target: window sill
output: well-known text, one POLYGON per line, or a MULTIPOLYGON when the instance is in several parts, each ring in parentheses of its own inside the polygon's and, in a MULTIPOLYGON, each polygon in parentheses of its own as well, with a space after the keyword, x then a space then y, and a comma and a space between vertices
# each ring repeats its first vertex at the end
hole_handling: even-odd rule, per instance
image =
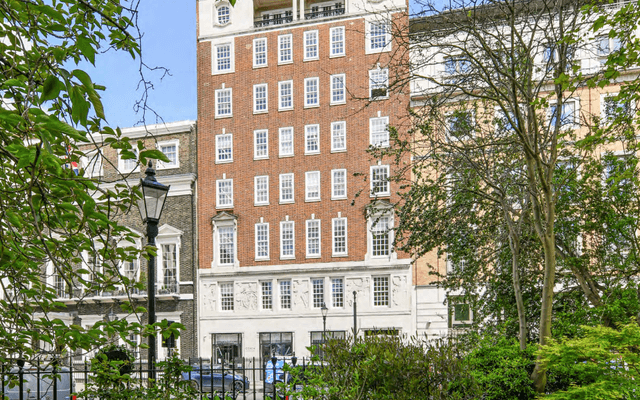
POLYGON ((312 152, 305 152, 304 155, 306 156, 319 155, 321 154, 320 151, 314 151, 312 152))
POLYGON ((305 202, 309 203, 310 202, 319 202, 322 200, 319 198, 317 199, 305 199, 305 202))
POLYGON ((305 104, 304 108, 306 109, 315 108, 319 108, 319 104, 307 105, 305 104))
POLYGON ((278 65, 286 65, 293 64, 293 63, 292 59, 291 61, 280 61, 279 60, 278 65))
POLYGON ((331 153, 342 153, 347 152, 347 151, 346 147, 345 149, 333 149, 332 148, 331 153))
POLYGON ((317 61, 319 60, 319 56, 317 56, 313 58, 307 58, 303 59, 303 62, 308 62, 317 61))
POLYGON ((279 155, 279 158, 289 158, 294 157, 294 154, 289 154, 285 155, 279 155))
POLYGON ((258 111, 254 110, 253 113, 254 115, 263 114, 267 114, 268 112, 268 110, 262 110, 258 111))
POLYGON ((391 197, 390 196, 392 195, 389 193, 372 193, 371 195, 370 193, 370 198, 391 197))
POLYGON ((258 262, 269 261, 270 261, 270 258, 255 258, 254 261, 258 262))
POLYGON ((215 115, 214 119, 219 119, 232 118, 233 116, 233 114, 228 114, 230 115, 215 115))
POLYGON ((215 164, 228 164, 233 162, 232 158, 231 160, 217 160, 216 159, 215 164))
POLYGON ((267 160, 270 158, 267 156, 263 156, 261 157, 254 157, 254 161, 263 160, 267 160))
POLYGON ((329 56, 330 60, 332 58, 337 58, 344 57, 347 55, 344 53, 342 54, 331 55, 329 56))
POLYGON ((389 96, 378 96, 374 97, 370 97, 369 100, 372 101, 381 101, 388 100, 389 98, 389 96))
POLYGON ((160 166, 156 166, 156 170, 162 170, 179 169, 180 167, 179 163, 178 165, 160 166))
POLYGON ((280 260, 295 260, 295 256, 290 256, 282 257, 281 255, 280 260))
POLYGON ((332 254, 332 257, 335 258, 341 258, 348 257, 348 254, 332 254))
POLYGON ((295 109, 292 107, 288 107, 286 108, 279 108, 278 111, 281 112, 292 111, 295 109))
POLYGON ((346 100, 343 100, 339 102, 330 102, 330 106, 335 106, 344 105, 346 104, 346 100))
POLYGON ((286 204, 293 204, 296 202, 292 200, 290 201, 279 201, 280 206, 281 205, 286 204))
POLYGON ((263 65, 253 65, 253 69, 257 69, 269 67, 267 66, 269 65, 265 64, 263 65))
MULTIPOLYGON (((216 205, 216 209, 233 209, 233 205, 216 205)), ((234 265, 232 264, 220 264, 219 265, 223 266, 230 265, 234 265)))
POLYGON ((234 68, 229 69, 231 70, 216 71, 212 71, 212 75, 219 75, 230 74, 235 72, 234 68))
POLYGON ((334 201, 346 200, 349 198, 346 196, 341 196, 339 197, 331 197, 331 200, 334 201))
POLYGON ((306 259, 317 259, 321 258, 321 255, 308 255, 307 254, 306 259))

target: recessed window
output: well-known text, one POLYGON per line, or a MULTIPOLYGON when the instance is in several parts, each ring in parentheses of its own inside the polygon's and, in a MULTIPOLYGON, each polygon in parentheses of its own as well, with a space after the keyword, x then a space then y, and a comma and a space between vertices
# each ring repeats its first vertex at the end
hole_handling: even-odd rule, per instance
POLYGON ((294 203, 294 173, 289 173, 287 174, 280 174, 279 179, 279 199, 280 203, 294 203))
POLYGON ((332 199, 343 199, 347 198, 347 174, 346 169, 338 169, 336 170, 332 170, 332 199))
POLYGON ((253 40, 253 61, 254 67, 262 67, 267 66, 267 38, 258 38, 253 40))
MULTIPOLYGON (((133 154, 133 158, 122 158, 124 157, 121 152, 118 155, 118 166, 119 172, 123 173, 137 171, 138 169, 138 148, 131 148, 130 150, 133 154)), ((129 155, 126 156, 129 157, 129 155)))
POLYGON ((279 64, 292 63, 292 34, 287 34, 289 35, 284 35, 278 36, 278 60, 279 64))
MULTIPOLYGON (((562 105, 561 109, 560 118, 559 125, 560 123, 560 129, 570 129, 575 128, 579 121, 577 117, 577 101, 573 100, 565 100, 562 105)), ((550 116, 550 128, 554 129, 557 122, 558 116, 558 108, 557 104, 551 104, 549 112, 550 116)))
POLYGON ((102 155, 99 149, 94 149, 96 150, 87 151, 84 156, 81 157, 81 167, 84 171, 84 177, 89 178, 97 177, 103 175, 102 159, 102 155))
POLYGON ((219 259, 221 265, 230 265, 235 263, 235 227, 229 226, 227 227, 222 227, 218 229, 219 245, 219 259))
POLYGON ((306 240, 307 238, 306 254, 307 258, 313 258, 320 257, 320 220, 307 220, 306 223, 306 240))
POLYGON ((263 113, 268 112, 268 99, 267 84, 253 85, 254 102, 253 107, 254 113, 263 113))
POLYGON ((289 110, 293 109, 293 81, 285 81, 283 82, 279 82, 279 111, 289 110))
POLYGON ((258 260, 264 260, 269 258, 269 223, 259 223, 255 225, 255 258, 258 260))
POLYGON ((268 130, 258 130, 254 132, 254 159, 264 159, 268 158, 268 130))
POLYGON ((388 98, 388 88, 389 82, 388 73, 388 69, 375 69, 369 71, 369 86, 370 98, 371 100, 384 99, 388 98))
POLYGON ((319 125, 305 125, 305 154, 320 154, 319 141, 319 125))
POLYGON ((343 278, 331 278, 332 290, 332 308, 340 308, 344 307, 344 282, 343 278))
POLYGON ((347 218, 334 218, 332 221, 332 252, 333 256, 343 256, 347 255, 347 218))
POLYGON ((471 63, 467 57, 460 55, 454 56, 449 56, 445 58, 444 63, 445 82, 451 84, 458 83, 462 81, 466 75, 468 75, 471 71, 472 66, 471 63))
POLYGON ((227 88, 225 89, 219 89, 215 91, 216 100, 215 109, 215 118, 232 117, 232 88, 227 88))
POLYGON ((233 179, 222 179, 216 181, 217 191, 217 208, 229 208, 233 207, 233 179))
POLYGON ((389 165, 379 165, 377 166, 371 166, 371 197, 382 196, 390 196, 389 177, 389 165))
POLYGON ((621 47, 621 43, 619 38, 615 37, 612 38, 608 36, 600 36, 596 38, 596 43, 597 55, 600 57, 606 57, 613 52, 619 51, 621 47))
POLYGON ((269 176, 256 176, 254 179, 254 197, 255 205, 269 205, 269 176))
POLYGON ((332 57, 345 56, 345 27, 335 27, 330 29, 330 56, 332 57))
POLYGON ((376 21, 369 23, 369 34, 367 38, 367 48, 368 52, 377 52, 386 51, 390 49, 391 34, 390 23, 385 21, 376 21))
POLYGON ((373 278, 373 306, 389 306, 389 276, 378 276, 373 278))
POLYGON ((220 25, 225 25, 229 23, 230 23, 230 14, 231 10, 229 6, 227 5, 222 5, 217 7, 216 12, 217 10, 217 23, 220 25))
POLYGON ((281 259, 291 259, 295 258, 295 244, 294 221, 282 221, 280 224, 280 255, 281 259))
POLYGON ((446 121, 446 141, 452 141, 467 140, 474 137, 475 125, 473 112, 469 110, 456 110, 448 115, 446 121))
POLYGON ((261 299, 262 309, 269 310, 273 309, 273 290, 271 281, 262 281, 261 284, 261 299))
POLYGON ((380 216, 378 217, 373 217, 371 230, 372 244, 371 248, 373 257, 384 257, 389 256, 391 251, 390 218, 387 216, 380 216))
POLYGON ((233 47, 231 43, 227 43, 221 44, 214 45, 214 73, 225 73, 233 71, 233 47))
POLYGON ((280 309, 291 309, 291 280, 283 280, 279 281, 280 301, 280 309))
POLYGON ((318 171, 305 172, 305 201, 320 201, 320 172, 318 171))
POLYGON ((306 78, 304 81, 304 89, 305 103, 305 107, 315 107, 319 106, 319 78, 306 78))
POLYGON ((330 104, 344 104, 346 101, 345 78, 345 74, 339 74, 337 75, 332 75, 330 80, 331 82, 331 97, 330 104))
POLYGON ((216 136, 216 162, 220 163, 233 162, 233 134, 221 134, 216 136))
POLYGON ((234 283, 220 283, 220 291, 221 311, 234 311, 234 283))
POLYGON ((346 151, 346 121, 339 121, 331 123, 331 151, 333 152, 346 151))
POLYGON ((293 144, 294 138, 293 131, 293 127, 279 128, 279 156, 283 157, 294 156, 294 149, 293 144))
POLYGON ((179 161, 179 140, 172 140, 174 141, 163 142, 159 142, 158 145, 159 150, 169 159, 169 162, 158 161, 157 166, 158 169, 162 169, 177 168, 180 166, 179 161))
MULTIPOLYGON (((178 293, 178 283, 179 279, 178 270, 178 250, 179 246, 175 243, 160 244, 160 255, 161 263, 162 289, 171 293, 178 293)), ((134 278, 136 277, 138 268, 137 265, 133 265, 132 263, 127 263, 124 275, 129 278, 130 282, 135 282, 134 278), (135 267, 135 270, 130 270, 135 267)))
POLYGON ((324 278, 318 278, 316 279, 312 279, 312 308, 322 308, 325 303, 324 298, 324 278))
POLYGON ((370 142, 371 146, 378 147, 389 147, 389 133, 388 129, 389 119, 388 117, 379 117, 375 118, 370 118, 370 142))
POLYGON ((616 118, 622 117, 629 114, 632 108, 628 102, 626 103, 618 98, 618 93, 609 93, 601 96, 601 118, 604 124, 608 124, 612 123, 616 118))
POLYGON ((312 60, 316 60, 319 58, 318 51, 318 30, 313 30, 315 31, 310 31, 304 32, 304 60, 307 61, 312 60))

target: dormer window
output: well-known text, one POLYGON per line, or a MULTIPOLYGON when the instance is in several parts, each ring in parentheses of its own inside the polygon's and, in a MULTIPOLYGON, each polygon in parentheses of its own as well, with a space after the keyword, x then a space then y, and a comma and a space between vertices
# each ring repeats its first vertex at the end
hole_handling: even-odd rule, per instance
POLYGON ((222 4, 224 5, 221 5, 216 8, 217 18, 217 24, 220 25, 225 25, 230 23, 230 6, 226 4, 222 4))

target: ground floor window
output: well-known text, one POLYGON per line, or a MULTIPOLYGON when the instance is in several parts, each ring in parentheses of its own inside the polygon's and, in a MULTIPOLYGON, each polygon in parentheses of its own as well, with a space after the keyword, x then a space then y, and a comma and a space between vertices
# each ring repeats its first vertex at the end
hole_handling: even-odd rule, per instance
POLYGON ((242 333, 212 333, 212 359, 218 364, 223 361, 230 364, 240 362, 242 358, 242 333))
POLYGON ((293 333, 289 332, 282 332, 280 333, 260 333, 259 336, 260 354, 264 363, 273 356, 279 357, 280 356, 293 356, 293 333))
POLYGON ((363 329, 364 335, 365 337, 372 336, 399 336, 400 332, 400 329, 396 328, 372 328, 368 329, 363 329))
POLYGON ((346 336, 346 331, 325 331, 327 332, 319 331, 311 331, 310 334, 310 342, 313 347, 313 355, 323 356, 322 344, 328 341, 333 340, 345 340, 346 336))

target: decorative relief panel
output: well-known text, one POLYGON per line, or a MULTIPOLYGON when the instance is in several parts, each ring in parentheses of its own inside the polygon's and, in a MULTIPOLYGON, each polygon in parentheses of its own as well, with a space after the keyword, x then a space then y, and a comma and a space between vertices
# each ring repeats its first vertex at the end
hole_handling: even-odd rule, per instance
POLYGON ((237 283, 235 288, 237 291, 236 300, 236 306, 238 310, 256 310, 258 302, 257 289, 257 282, 247 282, 245 283, 237 283))
POLYGON ((392 302, 393 306, 400 307, 407 307, 409 299, 408 300, 409 292, 407 285, 407 275, 401 276, 393 276, 391 280, 392 292, 392 302))
POLYGON ((293 280, 293 304, 294 308, 299 309, 309 309, 309 280, 293 280))
POLYGON ((202 300, 202 315, 205 316, 213 315, 216 309, 217 291, 217 283, 204 283, 202 286, 202 292, 201 296, 202 300))
POLYGON ((360 278, 349 278, 346 280, 347 296, 347 302, 352 308, 353 304, 353 291, 357 291, 357 301, 359 306, 367 305, 367 307, 370 303, 369 296, 370 298, 370 278, 366 277, 360 278))

